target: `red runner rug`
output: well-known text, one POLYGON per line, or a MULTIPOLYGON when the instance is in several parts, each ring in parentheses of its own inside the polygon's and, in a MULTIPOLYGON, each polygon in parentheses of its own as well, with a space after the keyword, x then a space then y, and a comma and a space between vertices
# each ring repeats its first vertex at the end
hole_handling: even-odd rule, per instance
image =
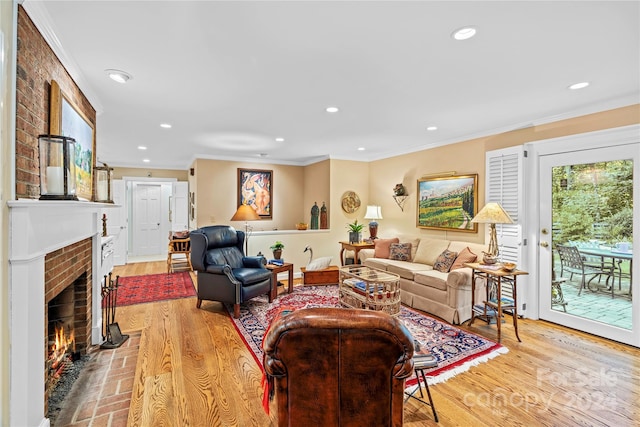
POLYGON ((118 282, 116 306, 122 306, 175 299, 195 296, 196 292, 192 281, 189 272, 180 272, 168 274, 158 274, 135 276, 119 277, 118 282))
MULTIPOLYGON (((429 377, 429 385, 443 382, 475 365, 489 360, 501 354, 508 352, 507 348, 496 342, 463 330, 410 308, 403 306, 398 317, 410 331, 414 339, 420 342, 422 351, 430 351, 438 361, 438 367, 425 371, 425 375, 429 377)), ((225 305, 238 332, 262 369, 263 363, 262 339, 266 330, 274 316, 281 307, 290 307, 294 309, 313 307, 340 306, 338 299, 338 286, 320 286, 294 287, 293 293, 280 296, 270 305, 265 296, 255 298, 241 305, 240 319, 233 319, 233 306, 225 305)), ((414 375, 406 381, 407 387, 417 384, 414 375)))

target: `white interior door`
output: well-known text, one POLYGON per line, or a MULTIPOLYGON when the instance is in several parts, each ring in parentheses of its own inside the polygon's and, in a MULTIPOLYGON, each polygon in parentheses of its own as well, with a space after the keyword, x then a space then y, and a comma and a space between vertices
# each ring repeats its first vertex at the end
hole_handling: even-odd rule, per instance
MULTIPOLYGON (((596 248, 617 257, 617 241, 629 240, 636 253, 640 250, 638 222, 639 210, 628 208, 640 200, 640 142, 614 145, 617 141, 608 138, 600 145, 567 147, 557 143, 556 149, 539 156, 539 190, 540 194, 538 239, 539 245, 539 307, 540 317, 569 327, 636 346, 640 344, 638 315, 640 306, 632 294, 637 294, 638 262, 633 263, 633 257, 620 263, 613 257, 598 258, 614 268, 611 275, 596 276, 588 289, 578 293, 580 276, 561 269, 559 258, 554 248, 559 244, 584 248, 596 248), (553 295, 557 295, 557 288, 552 290, 552 279, 554 275, 557 281, 561 277, 565 280, 560 286, 566 305, 552 303, 553 295), (626 226, 628 236, 620 238, 611 226, 626 226), (606 277, 613 280, 614 289, 607 288, 606 277), (617 203, 612 203, 622 192, 625 199, 617 203), (627 219, 620 219, 619 213, 629 211, 627 219), (613 212, 606 209, 612 206, 616 207, 613 212), (608 231, 602 234, 600 228, 608 231)), ((633 254, 633 250, 625 255, 633 254)))
POLYGON ((162 185, 155 183, 144 183, 138 182, 133 184, 133 192, 132 196, 134 205, 133 214, 133 251, 136 256, 154 255, 163 253, 162 244, 166 239, 161 239, 161 207, 162 185))
POLYGON ((170 205, 170 211, 171 231, 183 231, 189 229, 188 211, 189 209, 189 197, 188 182, 183 181, 173 182, 172 195, 170 205))
POLYGON ((120 206, 109 209, 109 213, 110 219, 107 226, 107 233, 114 236, 114 265, 125 265, 127 261, 128 238, 126 196, 126 188, 124 180, 112 180, 112 192, 114 204, 120 206))

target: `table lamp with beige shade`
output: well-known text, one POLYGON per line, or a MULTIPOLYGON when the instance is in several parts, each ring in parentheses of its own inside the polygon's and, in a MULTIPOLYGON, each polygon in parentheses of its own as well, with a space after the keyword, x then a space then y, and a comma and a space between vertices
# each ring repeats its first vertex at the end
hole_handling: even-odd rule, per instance
POLYGON ((512 219, 506 211, 497 203, 493 202, 489 202, 481 209, 471 221, 474 223, 485 223, 490 225, 490 239, 488 251, 484 252, 483 263, 486 264, 492 264, 496 263, 499 251, 498 249, 497 234, 495 224, 510 224, 514 223, 512 219))
POLYGON ((257 212, 256 212, 254 208, 246 204, 241 204, 230 220, 233 221, 245 221, 245 256, 248 256, 248 250, 249 230, 248 221, 253 221, 261 219, 257 212))

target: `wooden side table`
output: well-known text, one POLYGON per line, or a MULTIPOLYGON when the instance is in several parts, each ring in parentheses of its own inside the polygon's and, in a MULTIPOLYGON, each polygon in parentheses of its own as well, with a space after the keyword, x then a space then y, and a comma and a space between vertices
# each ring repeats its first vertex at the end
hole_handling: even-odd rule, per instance
POLYGON ((278 273, 284 272, 288 272, 288 293, 291 293, 293 290, 293 263, 285 263, 281 266, 269 264, 267 264, 266 268, 272 271, 272 277, 271 298, 273 301, 277 296, 277 291, 278 281, 277 279, 278 273))
POLYGON ((363 249, 372 249, 376 246, 372 243, 361 242, 357 243, 351 243, 344 241, 340 241, 341 247, 340 256, 341 262, 341 266, 344 266, 344 259, 343 255, 345 250, 350 250, 355 252, 354 259, 354 264, 359 264, 359 260, 358 255, 359 251, 363 249))
POLYGON ((528 273, 524 271, 518 270, 509 271, 503 270, 499 264, 493 265, 485 265, 478 263, 465 263, 464 266, 472 269, 472 310, 469 326, 471 326, 476 316, 488 318, 495 316, 497 328, 498 342, 501 340, 501 319, 503 311, 509 311, 512 315, 514 328, 517 339, 521 342, 518 332, 517 319, 518 315, 517 310, 518 306, 517 301, 517 276, 522 275, 527 275, 528 273), (486 281, 486 299, 480 304, 476 306, 475 299, 475 289, 476 281, 477 277, 482 278, 486 281), (503 286, 509 287, 510 296, 502 296, 503 286))

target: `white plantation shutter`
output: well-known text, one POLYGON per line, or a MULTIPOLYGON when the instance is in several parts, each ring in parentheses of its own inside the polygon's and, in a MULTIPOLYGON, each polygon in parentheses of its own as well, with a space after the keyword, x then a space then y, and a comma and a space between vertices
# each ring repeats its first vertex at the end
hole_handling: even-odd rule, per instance
MULTIPOLYGON (((501 260, 514 262, 521 266, 523 262, 523 244, 522 235, 524 215, 524 202, 523 167, 524 149, 520 146, 491 151, 486 153, 486 174, 485 203, 498 202, 513 219, 514 224, 497 224, 496 228, 498 236, 499 250, 501 260)), ((488 233, 489 227, 485 227, 488 233)))
MULTIPOLYGON (((519 269, 526 270, 524 252, 526 243, 523 239, 523 231, 525 218, 524 191, 524 165, 525 151, 523 145, 504 149, 491 151, 486 153, 486 175, 485 202, 498 202, 513 219, 514 224, 497 224, 496 229, 498 237, 499 255, 501 261, 508 261, 515 262, 519 269)), ((526 307, 527 293, 524 292, 528 276, 518 276, 518 315, 526 315, 526 307)), ((485 227, 488 233, 489 227, 485 227)), ((490 240, 487 235, 486 241, 490 240)))

